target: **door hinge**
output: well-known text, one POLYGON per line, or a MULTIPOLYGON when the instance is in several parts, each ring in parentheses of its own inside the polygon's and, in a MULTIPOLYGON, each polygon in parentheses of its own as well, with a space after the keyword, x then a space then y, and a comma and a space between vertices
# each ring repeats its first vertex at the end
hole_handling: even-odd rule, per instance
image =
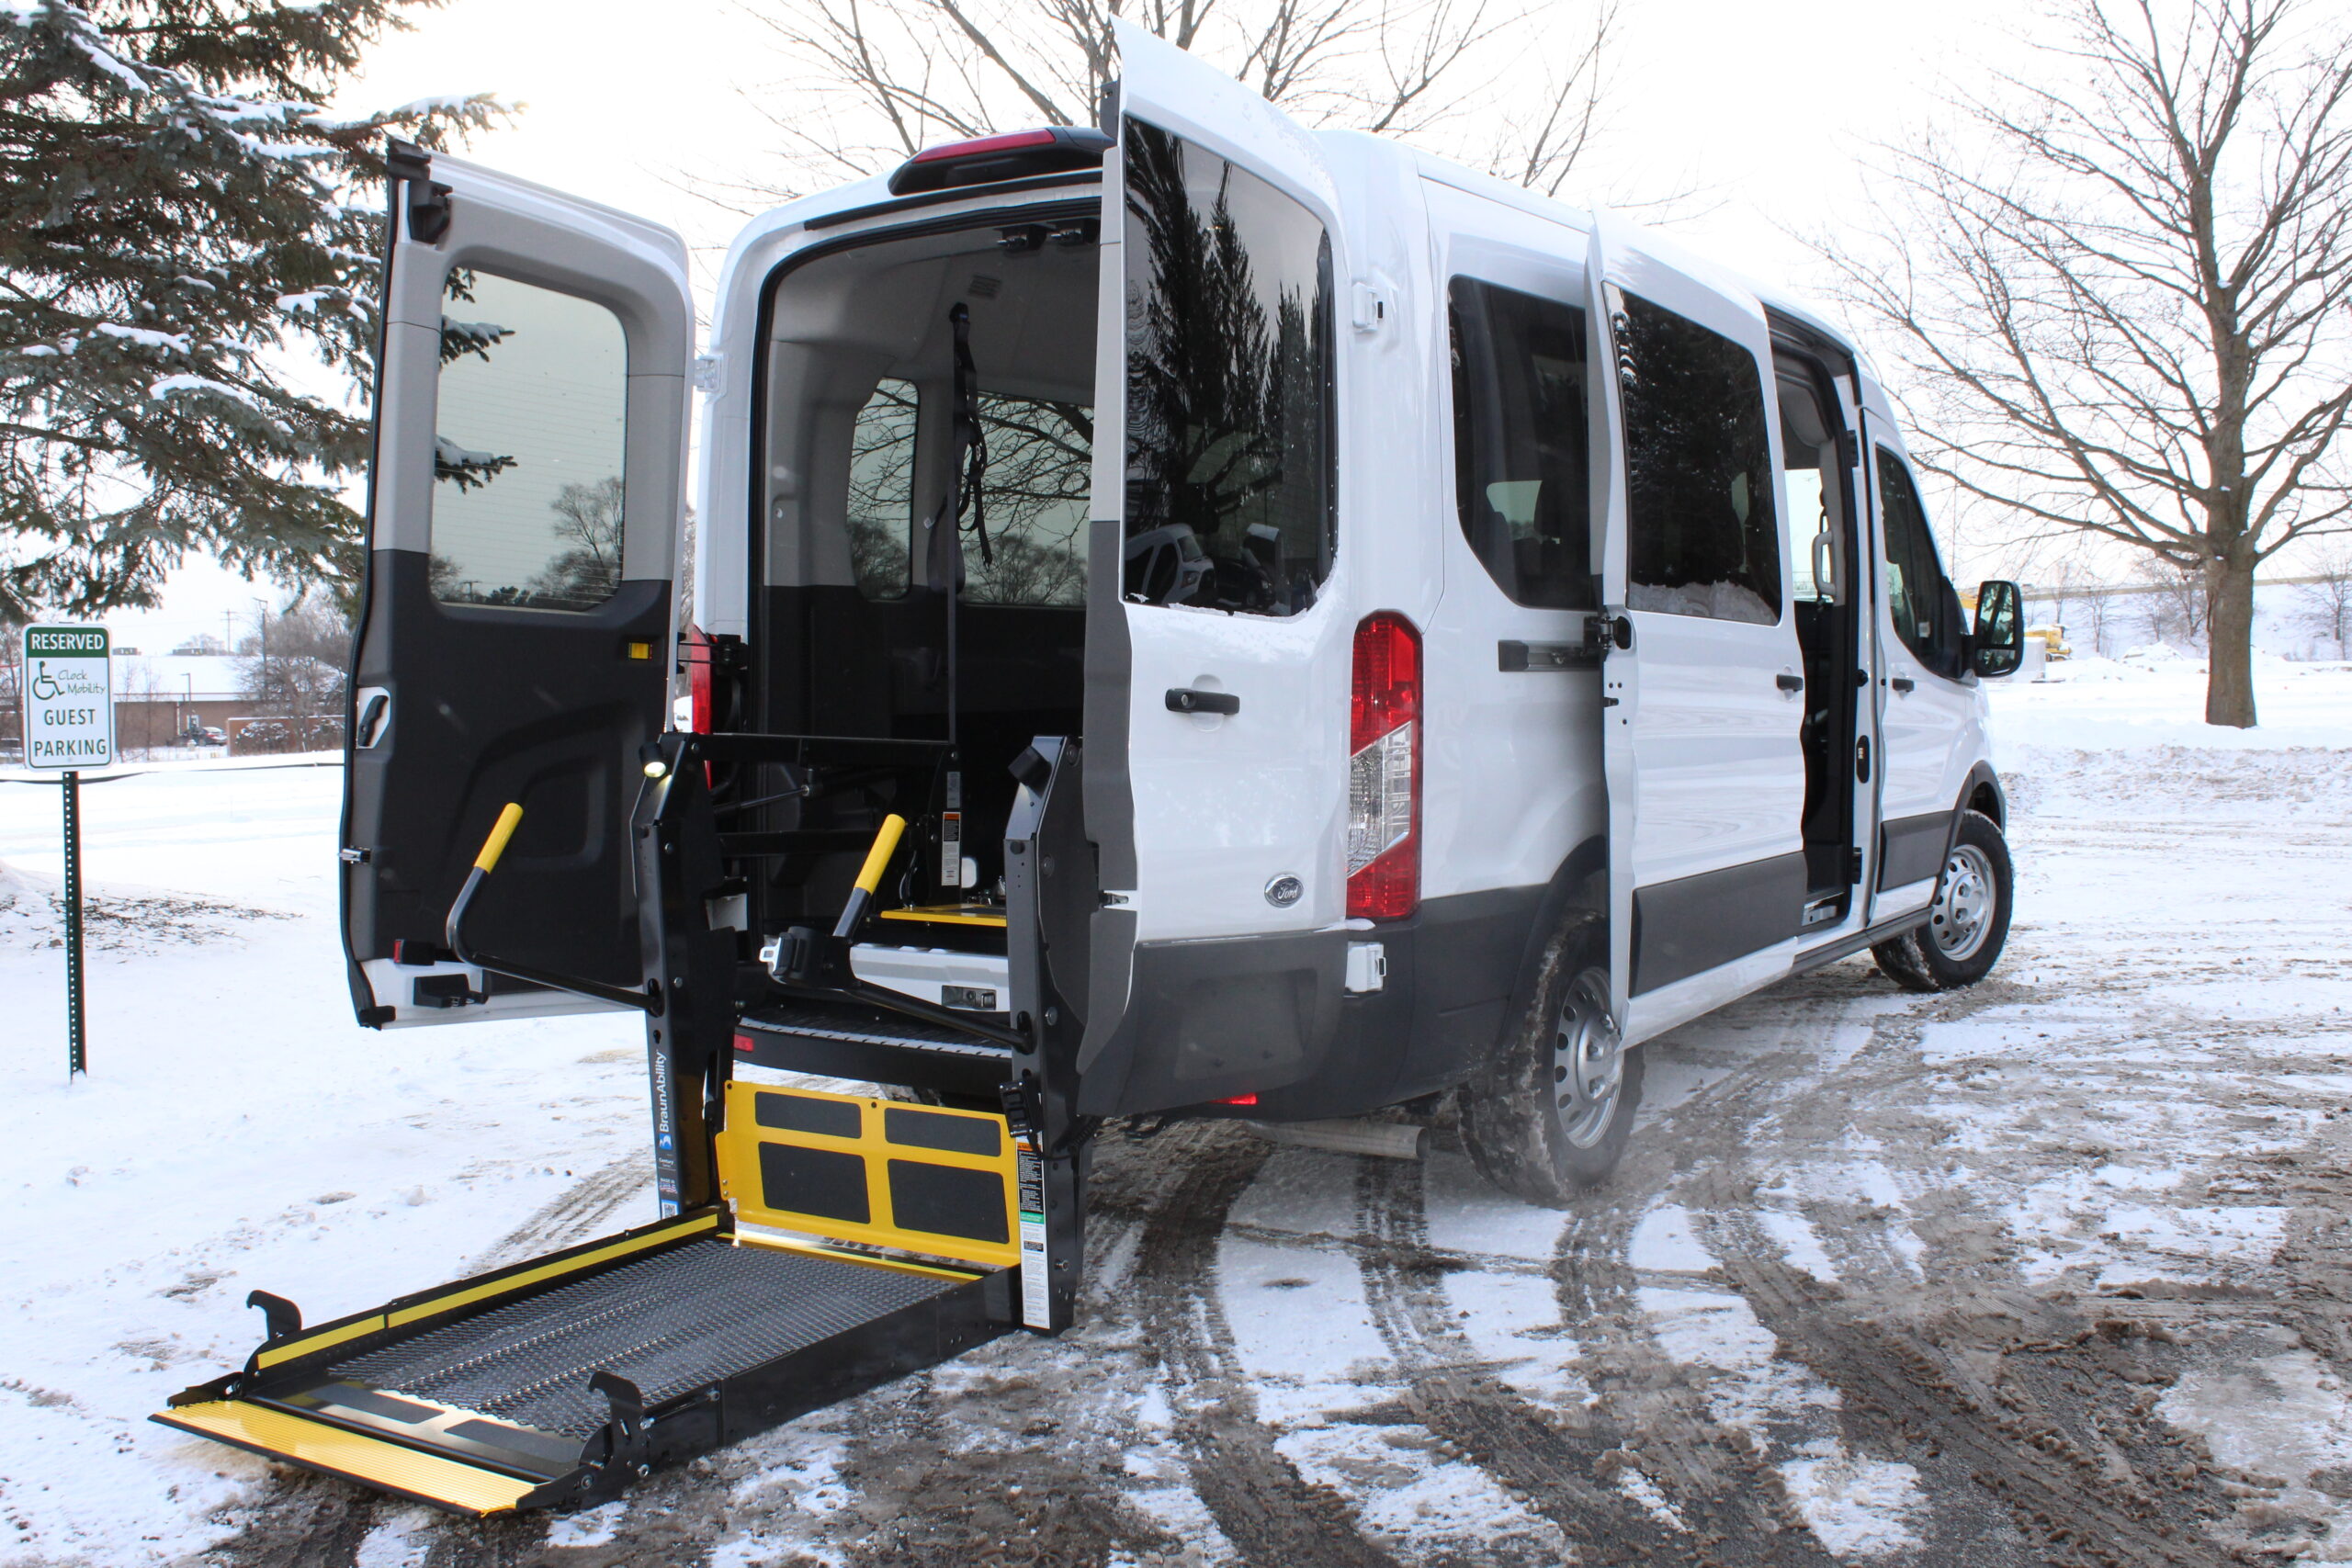
POLYGON ((1583 649, 1596 661, 1613 649, 1629 651, 1633 644, 1633 629, 1631 621, 1623 615, 1605 610, 1589 613, 1583 627, 1583 649))
POLYGON ((1859 437, 1852 429, 1845 429, 1838 433, 1837 444, 1839 462, 1844 468, 1850 469, 1859 465, 1860 456, 1859 437))
POLYGON ((1858 885, 1862 879, 1864 862, 1863 851, 1859 847, 1849 846, 1847 852, 1846 882, 1849 885, 1858 885))
POLYGON ((693 363, 692 378, 695 389, 707 394, 716 393, 720 388, 725 355, 720 352, 709 352, 696 355, 693 363))
POLYGON ((343 847, 338 850, 338 858, 344 864, 365 864, 372 862, 372 849, 361 847, 343 847))
POLYGON ((451 213, 451 186, 431 180, 431 155, 413 144, 397 141, 390 143, 386 165, 390 176, 404 186, 407 232, 412 239, 428 244, 435 243, 447 232, 451 213))

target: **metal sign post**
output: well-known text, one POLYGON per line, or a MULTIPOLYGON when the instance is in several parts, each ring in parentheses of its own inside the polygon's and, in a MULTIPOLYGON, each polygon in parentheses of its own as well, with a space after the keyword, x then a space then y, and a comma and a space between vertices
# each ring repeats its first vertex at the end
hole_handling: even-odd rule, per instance
POLYGON ((24 736, 25 761, 32 768, 62 772, 66 977, 68 996, 69 1077, 86 1072, 79 778, 81 768, 110 765, 114 760, 114 715, 108 633, 103 626, 28 626, 23 633, 24 736))

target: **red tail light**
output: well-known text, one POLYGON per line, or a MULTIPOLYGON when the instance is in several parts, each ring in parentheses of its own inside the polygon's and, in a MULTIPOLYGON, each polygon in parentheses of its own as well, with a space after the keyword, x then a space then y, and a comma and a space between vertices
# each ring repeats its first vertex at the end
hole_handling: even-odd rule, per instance
POLYGON ((681 635, 681 657, 688 677, 690 705, 689 728, 695 734, 713 733, 713 705, 712 650, 709 637, 697 626, 689 623, 681 635))
POLYGON ((1353 647, 1347 862, 1347 916, 1392 920, 1411 915, 1418 907, 1419 865, 1419 809, 1421 745, 1421 645, 1416 629, 1400 614, 1384 611, 1366 617, 1357 627, 1353 647))

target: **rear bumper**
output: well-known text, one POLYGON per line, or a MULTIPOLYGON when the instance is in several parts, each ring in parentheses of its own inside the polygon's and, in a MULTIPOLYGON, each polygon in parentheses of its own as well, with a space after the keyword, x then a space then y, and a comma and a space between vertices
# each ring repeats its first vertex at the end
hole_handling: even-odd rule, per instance
POLYGON ((1283 1121, 1354 1115, 1461 1083, 1499 1041, 1545 890, 1529 886, 1430 899, 1413 917, 1362 930, 1339 929, 1246 938, 1136 944, 1127 1006, 1119 1029, 1083 1074, 1078 1098, 1081 1114, 1108 1115, 1197 1109, 1283 1121), (1346 989, 1349 947, 1378 943, 1387 970, 1381 990, 1352 994, 1346 989), (1253 1104, 1219 1104, 1251 1096, 1253 1104))

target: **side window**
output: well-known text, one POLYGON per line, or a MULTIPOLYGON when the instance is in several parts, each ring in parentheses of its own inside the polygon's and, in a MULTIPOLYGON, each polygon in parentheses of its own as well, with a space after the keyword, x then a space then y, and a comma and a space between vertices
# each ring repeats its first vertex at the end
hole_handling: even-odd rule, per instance
POLYGON ((444 603, 571 611, 592 610, 616 592, 622 569, 627 351, 623 327, 612 310, 591 301, 481 271, 457 267, 447 278, 442 317, 431 528, 430 590, 444 603))
POLYGON ((1961 629, 1958 599, 1942 572, 1924 510, 1907 468, 1892 452, 1881 446, 1877 457, 1889 614, 1899 637, 1924 666, 1939 673, 1955 677, 1960 671, 1961 629))
POLYGON ((1525 606, 1589 609, 1595 605, 1589 540, 1589 509, 1584 312, 1573 306, 1458 276, 1449 287, 1457 513, 1466 540, 1505 595, 1525 606))
POLYGON ((1333 547, 1333 260, 1329 237, 1309 211, 1247 171, 1159 129, 1131 118, 1123 122, 1127 357, 1124 592, 1131 601, 1286 616, 1307 607, 1329 570, 1333 547))
POLYGON ((1732 340, 1641 299, 1612 290, 1613 329, 1623 400, 1628 483, 1629 608, 1769 625, 1779 622, 1781 607, 1778 528, 1762 380, 1755 356, 1732 340))
POLYGON ((902 598, 910 587, 913 519, 912 478, 918 413, 916 388, 908 381, 888 378, 881 380, 858 414, 853 429, 846 514, 850 556, 857 587, 869 601, 902 598))
POLYGON ((1081 404, 981 392, 978 396, 978 412, 989 455, 984 489, 989 550, 986 558, 968 536, 965 544, 966 602, 1038 606, 1082 607, 1085 604, 1091 469, 1092 411, 1081 404))

